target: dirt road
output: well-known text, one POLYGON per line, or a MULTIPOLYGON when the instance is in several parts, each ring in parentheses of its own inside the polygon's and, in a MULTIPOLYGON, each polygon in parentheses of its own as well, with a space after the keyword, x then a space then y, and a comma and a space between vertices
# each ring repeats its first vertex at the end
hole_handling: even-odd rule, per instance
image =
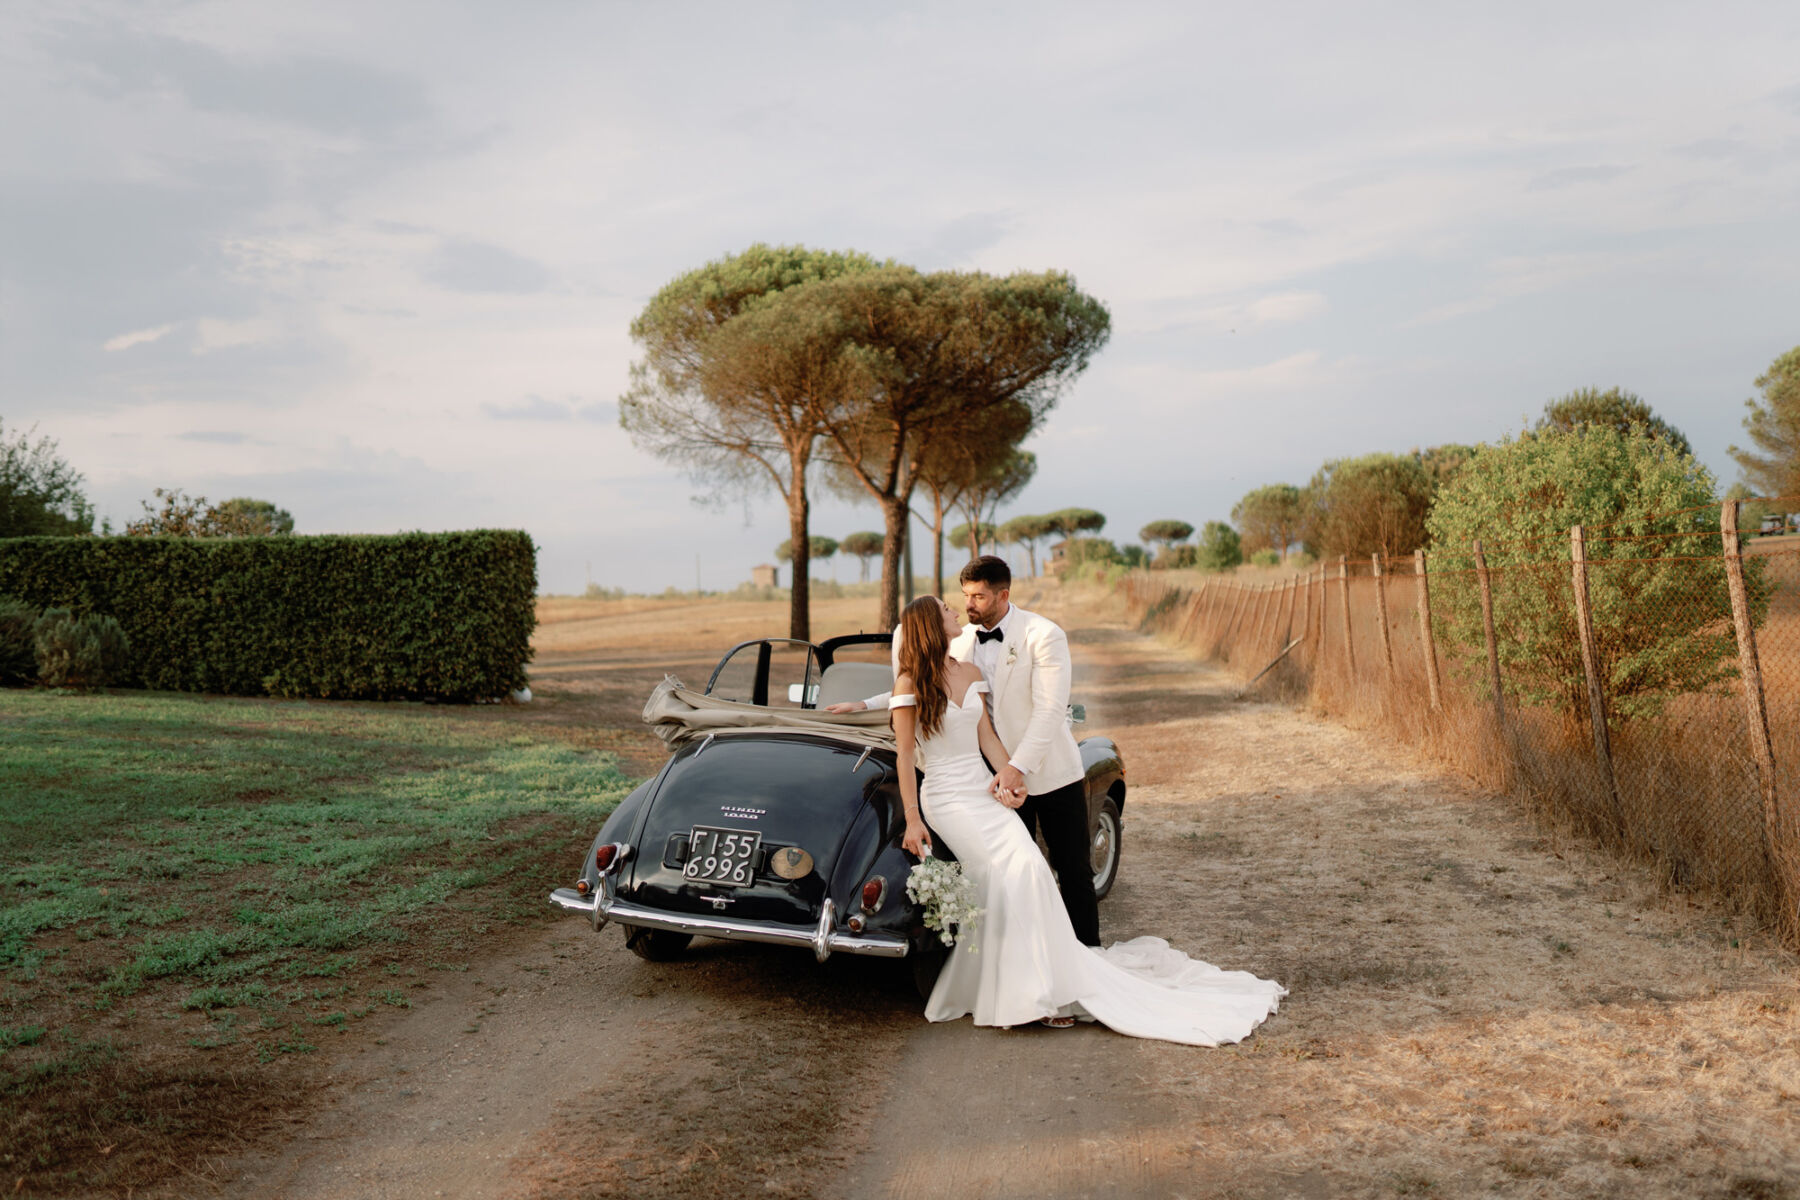
MULTIPOLYGON (((1070 628, 1090 729, 1118 739, 1130 766, 1123 877, 1101 912, 1107 940, 1155 932, 1201 958, 1282 980, 1293 994, 1249 1044, 1208 1051, 1135 1041, 1099 1029, 998 1031, 927 1023, 894 965, 710 942, 682 963, 651 966, 572 918, 454 979, 341 1068, 323 1105, 280 1153, 232 1164, 242 1197, 1107 1196, 1800 1196, 1800 1025, 1795 960, 1712 908, 1658 895, 1640 871, 1543 834, 1515 812, 1391 746, 1285 706, 1238 700, 1224 676, 1126 627, 1115 608, 1051 594, 1041 602, 1070 628)), ((548 627, 537 678, 545 722, 573 721, 581 696, 627 695, 652 666, 591 653, 548 627)), ((621 731, 607 736, 627 755, 648 753, 621 731)))

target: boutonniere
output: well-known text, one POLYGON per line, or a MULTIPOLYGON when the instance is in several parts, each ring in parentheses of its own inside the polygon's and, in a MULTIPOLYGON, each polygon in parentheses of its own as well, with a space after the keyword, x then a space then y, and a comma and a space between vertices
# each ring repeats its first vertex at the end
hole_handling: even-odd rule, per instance
POLYGON ((1017 656, 1017 646, 1009 646, 1005 664, 1010 667, 1016 662, 1017 656))

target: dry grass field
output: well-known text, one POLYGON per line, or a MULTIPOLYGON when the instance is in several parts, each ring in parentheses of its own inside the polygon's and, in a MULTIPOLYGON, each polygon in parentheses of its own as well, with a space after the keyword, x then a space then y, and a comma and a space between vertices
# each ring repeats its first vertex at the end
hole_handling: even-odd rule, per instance
MULTIPOLYGON (((1089 731, 1115 737, 1129 764, 1124 870, 1101 915, 1107 939, 1157 933, 1198 957, 1280 979, 1293 994, 1249 1043, 1209 1051, 1136 1041, 1100 1029, 1000 1031, 923 1023, 903 981, 884 964, 704 942, 685 963, 640 963, 615 934, 547 916, 471 966, 415 992, 411 1008, 346 1035, 314 1064, 300 1117, 281 1135, 189 1178, 232 1197, 511 1196, 1232 1196, 1800 1197, 1800 963, 1748 918, 1665 888, 1655 871, 1604 854, 1425 759, 1414 746, 1279 702, 1240 699, 1238 678, 1138 629, 1114 593, 1024 583, 1015 598, 1069 628, 1089 731)), ((637 722, 645 695, 667 670, 696 682, 733 641, 785 631, 784 604, 728 599, 551 600, 542 602, 531 705, 440 710, 444 721, 491 723, 618 753, 632 776, 653 770, 663 753, 637 722)), ((818 602, 814 636, 856 631, 874 617, 871 601, 818 602)))
MULTIPOLYGON (((1794 958, 1744 918, 1664 889, 1655 874, 1546 829, 1526 811, 1430 764, 1412 748, 1281 703, 1239 699, 1236 678, 1134 628, 1114 594, 1026 584, 1018 596, 1070 628, 1089 728, 1119 740, 1130 765, 1124 874, 1101 914, 1108 939, 1156 932, 1200 957, 1282 979, 1293 995, 1250 1043, 1209 1051, 1133 1041, 1093 1028, 1009 1033, 918 1021, 916 1002, 875 966, 712 942, 683 964, 640 964, 615 939, 564 923, 480 973, 506 995, 451 997, 391 1033, 409 1073, 352 1090, 280 1164, 247 1174, 238 1193, 304 1196, 432 1195, 433 1180, 459 1179, 464 1195, 1109 1196, 1800 1196, 1800 1023, 1794 958), (579 1064, 612 1063, 603 1085, 579 1064)), ((615 749, 646 770, 661 754, 633 725, 644 694, 666 668, 697 679, 733 640, 782 630, 780 604, 546 601, 531 707, 464 718, 521 720, 615 749)), ((815 634, 853 631, 869 619, 866 600, 822 603, 815 634)))

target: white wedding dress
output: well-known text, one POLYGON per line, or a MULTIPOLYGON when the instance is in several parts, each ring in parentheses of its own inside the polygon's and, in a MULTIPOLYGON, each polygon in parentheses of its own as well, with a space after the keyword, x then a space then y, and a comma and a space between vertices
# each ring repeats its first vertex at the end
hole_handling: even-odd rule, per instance
MULTIPOLYGON (((1276 1009, 1285 988, 1244 971, 1225 971, 1177 951, 1161 938, 1139 937, 1101 949, 1082 945, 1073 931, 1048 864, 1016 813, 1000 804, 988 791, 991 775, 979 751, 977 731, 987 683, 975 681, 960 704, 949 702, 940 731, 918 743, 917 762, 924 774, 920 808, 930 828, 948 844, 974 885, 982 915, 951 951, 926 1006, 927 1020, 949 1022, 971 1014, 977 1025, 1014 1026, 1057 1015, 1096 1020, 1121 1034, 1207 1047, 1240 1041, 1276 1009)), ((916 703, 910 694, 892 697, 893 707, 916 703)))

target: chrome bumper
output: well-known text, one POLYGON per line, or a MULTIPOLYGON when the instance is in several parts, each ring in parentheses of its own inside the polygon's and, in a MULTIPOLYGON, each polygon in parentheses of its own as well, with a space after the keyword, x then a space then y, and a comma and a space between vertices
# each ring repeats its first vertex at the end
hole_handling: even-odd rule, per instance
POLYGON ((905 958, 909 947, 905 940, 886 935, 857 935, 835 929, 835 905, 828 898, 815 928, 810 931, 762 923, 683 914, 673 914, 637 906, 610 896, 584 896, 570 888, 557 888, 549 895, 550 902, 563 909, 588 914, 596 929, 608 921, 692 935, 812 948, 821 963, 834 952, 889 958, 905 958))

